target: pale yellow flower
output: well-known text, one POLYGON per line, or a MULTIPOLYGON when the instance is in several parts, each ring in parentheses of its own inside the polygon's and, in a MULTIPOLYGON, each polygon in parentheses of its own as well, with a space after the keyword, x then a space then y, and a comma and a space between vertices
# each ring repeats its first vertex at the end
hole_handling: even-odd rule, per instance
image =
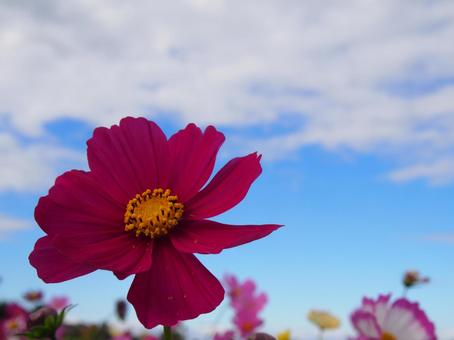
POLYGON ((336 329, 339 328, 340 324, 340 320, 336 317, 329 313, 324 311, 314 310, 312 310, 308 315, 308 319, 322 330, 336 329))
POLYGON ((278 334, 276 338, 278 340, 290 340, 290 336, 291 334, 290 330, 285 330, 287 331, 284 331, 278 334))

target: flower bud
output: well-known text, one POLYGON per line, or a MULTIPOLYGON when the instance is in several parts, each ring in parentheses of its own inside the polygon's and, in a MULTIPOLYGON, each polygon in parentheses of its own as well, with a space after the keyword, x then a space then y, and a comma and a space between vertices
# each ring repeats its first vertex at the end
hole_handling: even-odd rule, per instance
POLYGON ((430 282, 430 278, 428 277, 422 277, 418 271, 407 271, 404 275, 403 280, 403 284, 406 288, 410 288, 415 286, 417 285, 424 284, 430 282))
POLYGON ((54 309, 50 307, 42 307, 33 312, 28 315, 28 321, 27 323, 29 328, 36 326, 43 325, 46 319, 50 316, 56 316, 58 312, 54 309))
POLYGON ((116 313, 118 318, 123 321, 127 318, 126 317, 128 307, 127 303, 123 300, 118 300, 116 303, 116 313))
POLYGON ((43 297, 43 293, 40 291, 29 291, 25 293, 23 297, 24 297, 24 299, 30 302, 34 302, 41 301, 43 297))

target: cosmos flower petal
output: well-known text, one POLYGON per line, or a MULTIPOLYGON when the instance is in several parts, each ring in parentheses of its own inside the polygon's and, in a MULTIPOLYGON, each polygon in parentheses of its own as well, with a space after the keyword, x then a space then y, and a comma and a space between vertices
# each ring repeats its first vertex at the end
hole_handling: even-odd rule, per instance
POLYGON ((128 275, 147 270, 151 264, 151 249, 150 242, 145 242, 131 234, 124 231, 123 213, 125 208, 116 201, 100 187, 98 183, 89 172, 72 170, 59 177, 47 196, 41 198, 35 210, 35 217, 42 229, 52 236, 52 242, 59 252, 75 262, 80 263, 85 263, 96 268, 122 272, 128 275))
POLYGON ((41 197, 35 210, 35 218, 41 228, 48 234, 83 232, 89 230, 98 230, 105 233, 119 233, 123 232, 122 227, 123 221, 124 207, 116 201, 104 191, 88 172, 73 170, 65 173, 57 178, 55 184, 49 191, 47 196, 41 197))
POLYGON ((36 268, 39 277, 46 283, 56 283, 72 279, 92 272, 97 269, 89 265, 74 262, 65 256, 58 252, 52 244, 49 236, 44 236, 37 241, 34 249, 30 255, 29 260, 32 266, 36 268))
POLYGON ((160 187, 167 187, 170 170, 168 145, 166 137, 158 125, 143 118, 136 118, 128 117, 121 120, 120 125, 115 125, 110 128, 99 128, 95 129, 93 136, 87 143, 87 156, 90 169, 102 186, 107 188, 111 194, 126 204, 135 195, 149 189, 160 187))
POLYGON ((401 339, 406 340, 435 340, 435 326, 427 317, 425 313, 421 310, 418 303, 411 302, 404 298, 402 298, 395 301, 390 308, 382 326, 383 329, 397 336, 399 340, 401 339))
POLYGON ((204 132, 194 124, 190 124, 184 129, 179 131, 169 139, 169 148, 172 159, 172 173, 170 186, 173 192, 177 194, 180 201, 185 202, 190 198, 195 195, 206 182, 212 173, 218 151, 225 139, 224 135, 216 130, 213 126, 208 126, 204 132))
POLYGON ((175 248, 183 252, 191 253, 214 254, 219 253, 224 249, 237 246, 265 237, 280 227, 279 225, 247 225, 237 226, 215 222, 208 220, 202 220, 198 221, 186 221, 173 232, 169 235, 175 248))
POLYGON ((218 306, 224 297, 224 290, 218 280, 191 254, 181 253, 174 248, 168 240, 162 239, 156 242, 153 254, 153 264, 147 272, 136 275, 128 294, 128 300, 133 304, 139 319, 145 327, 152 328, 160 324, 170 326, 174 325, 180 320, 192 319, 201 314, 210 312, 218 306))
POLYGON ((364 296, 362 304, 362 309, 371 313, 375 316, 378 325, 382 325, 390 307, 390 303, 391 295, 387 294, 388 295, 379 295, 377 299, 371 299, 364 296))
POLYGON ((358 310, 352 314, 351 319, 353 326, 358 332, 362 336, 369 338, 375 339, 379 338, 381 333, 380 328, 373 314, 360 310, 358 310))
POLYGON ((260 157, 255 152, 246 156, 232 159, 215 175, 208 185, 185 204, 186 215, 191 219, 203 219, 218 215, 230 209, 242 201, 254 181, 261 173, 260 157))
POLYGON ((326 311, 320 310, 311 310, 308 315, 308 320, 318 327, 322 330, 336 329, 340 327, 340 321, 337 317, 326 311))
POLYGON ((230 340, 234 339, 234 331, 230 330, 223 333, 215 333, 213 340, 230 340))
POLYGON ((394 303, 390 304, 390 295, 381 295, 375 300, 367 298, 363 299, 362 307, 353 314, 352 319, 353 324, 360 334, 368 338, 371 336, 364 330, 367 325, 362 316, 367 315, 369 319, 372 317, 380 333, 400 340, 435 340, 436 338, 434 325, 427 317, 424 311, 420 309, 419 305, 404 298, 398 299, 394 303))
POLYGON ((94 230, 92 232, 69 234, 60 234, 55 236, 52 241, 55 246, 59 251, 73 260, 91 265, 99 269, 110 270, 121 274, 118 275, 125 277, 129 275, 139 273, 147 270, 151 267, 153 243, 152 240, 145 241, 129 233, 124 232, 116 236, 99 234, 94 230))

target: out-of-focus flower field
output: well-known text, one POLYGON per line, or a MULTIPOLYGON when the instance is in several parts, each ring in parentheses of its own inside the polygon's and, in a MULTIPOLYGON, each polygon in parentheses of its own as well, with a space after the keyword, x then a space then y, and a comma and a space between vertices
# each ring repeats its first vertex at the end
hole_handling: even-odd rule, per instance
MULTIPOLYGON (((164 339, 165 335, 153 330, 153 334, 144 328, 141 333, 121 326, 125 321, 130 309, 128 302, 121 300, 112 303, 116 321, 111 323, 77 323, 69 321, 71 312, 77 305, 77 301, 72 301, 66 296, 56 296, 48 298, 39 290, 24 292, 21 301, 0 301, 0 339, 61 339, 82 339, 147 340, 164 339)), ((347 340, 427 340, 436 340, 435 325, 414 297, 408 297, 410 290, 430 283, 430 279, 411 269, 402 276, 402 296, 381 295, 377 297, 364 297, 353 303, 351 315, 347 316, 354 331, 347 340)), ((303 334, 295 334, 292 329, 284 329, 278 334, 267 334, 267 325, 262 313, 270 297, 259 288, 259 284, 251 279, 239 280, 236 276, 229 274, 224 276, 223 282, 228 300, 228 307, 233 313, 229 328, 223 329, 217 326, 219 319, 214 320, 213 333, 204 335, 204 339, 223 340, 245 339, 258 340, 288 340, 294 338, 308 338, 303 334)), ((307 318, 318 331, 317 340, 325 339, 329 332, 341 326, 340 316, 333 311, 320 310, 315 307, 307 313, 307 318)), ((191 331, 182 322, 172 328, 172 338, 176 340, 190 338, 191 331)), ((220 317, 226 314, 221 312, 220 317)))

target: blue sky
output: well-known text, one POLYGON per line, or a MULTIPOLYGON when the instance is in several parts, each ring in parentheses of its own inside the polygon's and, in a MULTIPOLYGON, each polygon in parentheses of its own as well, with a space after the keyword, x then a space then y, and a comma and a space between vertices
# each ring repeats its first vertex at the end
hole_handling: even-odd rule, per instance
MULTIPOLYGON (((144 115, 158 122, 169 136, 190 121, 202 126, 213 123, 228 137, 218 157, 218 167, 233 157, 257 150, 263 154, 263 173, 241 205, 216 219, 228 223, 280 223, 286 226, 266 239, 212 256, 200 256, 204 264, 219 277, 228 272, 257 280, 259 287, 268 293, 270 302, 265 311, 266 329, 275 332, 290 327, 298 338, 314 334, 315 329, 304 320, 309 308, 329 309, 344 320, 339 336, 350 332, 347 317, 363 296, 391 292, 401 294, 400 277, 406 269, 418 269, 432 278, 432 284, 412 292, 410 297, 419 301, 438 326, 440 338, 453 337, 452 314, 454 278, 448 266, 454 259, 454 102, 454 46, 450 43, 454 34, 454 4, 449 1, 347 1, 340 5, 338 1, 266 2, 182 1, 154 5, 142 0, 135 6, 119 1, 57 3, 48 2, 6 1, 0 4, 0 217, 0 255, 4 260, 0 268, 2 298, 15 299, 28 289, 41 288, 49 295, 68 294, 77 305, 72 317, 98 320, 111 317, 113 300, 126 295, 130 281, 118 282, 110 273, 102 272, 61 284, 44 286, 26 260, 40 232, 33 220, 33 210, 39 196, 45 194, 57 174, 72 168, 86 168, 85 144, 95 126, 110 126, 127 114, 144 115)), ((217 317, 217 312, 187 324, 189 328, 206 331, 217 317)), ((220 326, 227 327, 230 319, 226 314, 220 326)))
MULTIPOLYGON (((342 317, 345 325, 342 334, 349 329, 347 317, 351 310, 358 305, 362 296, 390 292, 401 294, 400 279, 403 271, 415 267, 433 278, 433 283, 410 294, 428 310, 440 329, 450 330, 450 307, 454 300, 451 292, 454 280, 447 267, 454 258, 454 245, 448 238, 447 243, 430 241, 430 235, 451 234, 454 215, 451 207, 453 185, 430 186, 424 180, 396 184, 383 177, 390 165, 376 157, 328 152, 316 147, 309 147, 302 150, 290 160, 263 163, 264 170, 247 197, 238 207, 216 219, 230 223, 282 223, 285 227, 269 237, 249 245, 225 251, 219 256, 200 256, 205 265, 220 277, 225 273, 235 273, 241 278, 250 277, 257 280, 259 287, 269 294, 270 302, 265 313, 267 327, 274 332, 289 327, 298 335, 311 335, 314 331, 304 318, 310 308, 326 308, 342 317)), ((39 280, 27 261, 28 253, 41 233, 31 218, 38 196, 45 193, 44 189, 32 194, 6 192, 1 195, 2 211, 15 218, 30 222, 30 228, 5 233, 1 241, 0 254, 4 259, 12 259, 2 265, 2 290, 7 298, 19 298, 24 291, 33 288, 43 289, 47 295, 67 294, 79 306, 72 312, 75 318, 101 320, 112 316, 112 305, 114 300, 126 295, 130 280, 120 283, 108 272, 98 273, 66 283, 46 286, 39 280)), ((83 153, 92 129, 85 124, 67 120, 49 127, 49 137, 62 145, 83 153)), ((188 327, 210 329, 217 312, 190 323, 188 327)), ((162 120, 158 120, 169 134, 179 128, 162 120)), ((224 327, 228 326, 229 318, 228 313, 220 324, 224 327)), ((221 152, 218 166, 226 161, 225 153, 221 152)), ((227 133, 226 149, 231 144, 227 133)))

